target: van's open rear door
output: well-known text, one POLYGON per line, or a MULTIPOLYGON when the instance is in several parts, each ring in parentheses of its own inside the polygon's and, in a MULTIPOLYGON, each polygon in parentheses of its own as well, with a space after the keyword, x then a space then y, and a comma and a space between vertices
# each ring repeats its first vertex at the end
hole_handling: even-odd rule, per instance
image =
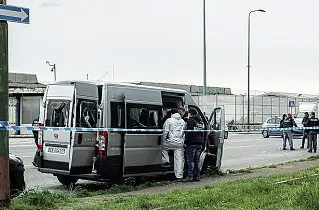
MULTIPOLYGON (((90 128, 96 128, 98 123, 98 86, 94 84, 83 83, 77 82, 76 85, 74 108, 73 110, 75 118, 73 118, 73 127, 90 128)), ((93 159, 95 156, 95 147, 97 139, 97 132, 75 131, 77 132, 72 132, 71 146, 70 157, 70 174, 91 174, 93 167, 93 159)))
POLYGON ((49 127, 53 127, 57 129, 56 131, 43 131, 42 140, 43 138, 43 160, 41 165, 41 169, 50 170, 56 170, 64 174, 69 174, 69 169, 71 141, 71 132, 59 130, 65 127, 70 127, 71 123, 72 111, 73 107, 74 95, 75 88, 73 84, 58 84, 54 85, 49 85, 47 91, 45 102, 44 121, 44 126, 49 127))
POLYGON ((64 127, 96 128, 97 122, 97 110, 98 94, 96 85, 82 82, 77 82, 75 83, 60 83, 52 85, 49 85, 46 99, 45 120, 45 126, 50 127, 54 127, 55 131, 43 131, 43 160, 40 169, 40 171, 66 175, 79 174, 85 174, 92 173, 93 162, 93 158, 95 154, 96 132, 74 131, 66 131, 64 127))

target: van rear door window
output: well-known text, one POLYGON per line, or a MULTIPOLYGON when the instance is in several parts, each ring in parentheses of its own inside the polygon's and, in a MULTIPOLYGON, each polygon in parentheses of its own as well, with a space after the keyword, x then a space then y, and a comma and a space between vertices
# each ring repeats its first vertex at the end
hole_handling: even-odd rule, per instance
POLYGON ((77 99, 77 119, 76 121, 77 127, 90 128, 96 128, 97 126, 97 103, 96 101, 86 100, 79 99, 78 101, 77 99))
POLYGON ((52 100, 48 100, 47 108, 47 112, 46 116, 45 125, 51 127, 66 127, 69 125, 68 121, 69 121, 70 101, 66 100, 62 100, 50 99, 52 100))

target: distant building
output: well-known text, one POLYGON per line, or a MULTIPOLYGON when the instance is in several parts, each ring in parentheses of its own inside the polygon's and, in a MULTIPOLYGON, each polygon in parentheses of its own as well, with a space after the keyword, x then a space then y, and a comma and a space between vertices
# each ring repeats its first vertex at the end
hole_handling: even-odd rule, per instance
MULTIPOLYGON (((180 89, 184 90, 188 92, 192 95, 202 95, 203 93, 203 86, 190 85, 178 84, 163 83, 147 82, 136 82, 132 84, 134 84, 150 86, 160 87, 176 89, 180 89)), ((214 95, 218 94, 227 95, 231 95, 231 90, 230 88, 218 87, 209 87, 208 85, 207 90, 207 95, 214 95)))
POLYGON ((37 79, 37 76, 34 74, 9 73, 9 123, 19 125, 30 125, 34 119, 35 119, 39 116, 40 104, 42 100, 45 91, 46 85, 40 84, 37 79))

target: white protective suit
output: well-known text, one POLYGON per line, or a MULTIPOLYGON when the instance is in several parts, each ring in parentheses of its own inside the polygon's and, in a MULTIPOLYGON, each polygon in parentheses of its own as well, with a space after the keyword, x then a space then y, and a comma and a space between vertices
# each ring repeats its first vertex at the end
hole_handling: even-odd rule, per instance
POLYGON ((184 160, 184 144, 185 136, 184 131, 186 127, 186 123, 185 122, 181 117, 179 113, 176 113, 171 116, 171 118, 167 119, 163 127, 163 141, 162 148, 163 146, 162 155, 162 163, 169 163, 168 149, 169 150, 174 150, 174 169, 175 175, 177 179, 183 178, 184 160))

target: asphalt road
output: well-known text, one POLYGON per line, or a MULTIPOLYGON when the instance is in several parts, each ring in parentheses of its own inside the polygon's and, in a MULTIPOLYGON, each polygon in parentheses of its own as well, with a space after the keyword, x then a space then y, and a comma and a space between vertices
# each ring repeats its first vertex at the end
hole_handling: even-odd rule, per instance
MULTIPOLYGON (((222 167, 223 170, 230 169, 239 169, 251 167, 267 165, 299 159, 310 156, 312 155, 305 150, 299 149, 301 142, 301 138, 299 137, 294 139, 296 151, 282 150, 282 141, 281 137, 264 139, 260 134, 240 134, 230 134, 228 139, 225 140, 222 167)), ((10 152, 21 157, 23 159, 25 166, 25 179, 28 189, 36 188, 55 189, 60 189, 62 186, 53 175, 40 173, 32 164, 33 159, 36 148, 33 139, 29 138, 10 138, 10 152)))

